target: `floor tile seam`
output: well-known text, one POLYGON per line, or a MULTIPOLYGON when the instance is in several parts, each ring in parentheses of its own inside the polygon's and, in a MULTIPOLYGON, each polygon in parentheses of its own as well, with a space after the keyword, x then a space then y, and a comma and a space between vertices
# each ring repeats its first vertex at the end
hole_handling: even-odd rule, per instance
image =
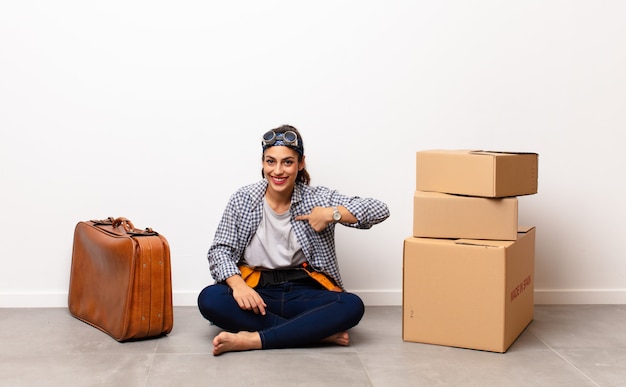
MULTIPOLYGON (((337 354, 358 354, 357 352, 351 351, 312 351, 302 350, 298 348, 287 348, 285 349, 255 350, 250 352, 258 352, 265 351, 271 353, 286 353, 292 355, 309 354, 313 354, 318 355, 321 353, 327 353, 332 355, 337 354)), ((206 356, 212 358, 216 357, 210 352, 191 351, 189 352, 159 352, 153 354, 156 356, 206 356)), ((249 351, 236 351, 232 353, 245 353, 249 351)))
POLYGON ((368 368, 365 364, 362 358, 360 353, 357 351, 355 353, 364 372, 368 382, 369 382, 369 385, 373 387, 374 385, 368 368))
MULTIPOLYGON (((624 350, 626 347, 622 345, 622 341, 615 341, 608 343, 602 342, 602 346, 595 346, 591 343, 588 343, 576 345, 566 345, 562 344, 555 347, 550 347, 556 350, 619 350, 624 350)), ((528 331, 534 336, 540 340, 543 344, 548 345, 541 338, 540 334, 532 329, 529 328, 528 331)), ((611 337, 607 336, 599 337, 597 341, 606 339, 611 337)))
POLYGON ((380 354, 383 350, 387 353, 416 353, 420 352, 420 348, 414 347, 416 348, 398 347, 385 347, 387 346, 381 346, 362 348, 355 351, 358 354, 380 354))
POLYGON ((147 387, 150 379, 151 374, 153 369, 154 363, 156 356, 156 352, 153 352, 149 353, 150 358, 151 356, 150 362, 147 368, 147 371, 145 375, 145 380, 143 386, 146 387, 147 387))
POLYGON ((208 356, 213 357, 212 353, 208 351, 203 352, 197 351, 190 351, 188 352, 157 352, 153 355, 158 356, 197 356, 199 355, 204 356, 208 356))
POLYGON ((596 386, 601 386, 596 381, 580 369, 557 350, 550 345, 538 335, 533 332, 531 332, 535 337, 553 353, 557 356, 563 361, 575 370, 581 375, 596 386))

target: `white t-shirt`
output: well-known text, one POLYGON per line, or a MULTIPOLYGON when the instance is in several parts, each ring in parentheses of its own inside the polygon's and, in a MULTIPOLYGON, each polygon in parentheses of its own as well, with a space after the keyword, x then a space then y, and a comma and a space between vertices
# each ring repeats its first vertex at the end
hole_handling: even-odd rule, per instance
POLYGON ((293 230, 290 222, 291 216, 290 210, 280 214, 276 213, 268 204, 264 197, 263 202, 263 216, 255 235, 253 236, 244 253, 244 259, 247 265, 261 269, 286 269, 296 267, 306 261, 304 254, 293 230))

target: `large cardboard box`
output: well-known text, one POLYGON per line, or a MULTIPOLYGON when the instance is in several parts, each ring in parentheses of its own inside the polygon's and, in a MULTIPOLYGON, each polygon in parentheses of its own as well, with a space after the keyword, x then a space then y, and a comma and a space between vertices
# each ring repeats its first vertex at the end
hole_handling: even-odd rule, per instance
POLYGON ((503 197, 533 194, 537 193, 538 175, 538 155, 534 153, 518 153, 463 150, 429 150, 417 152, 416 161, 416 190, 429 191, 484 197, 503 197))
POLYGON ((518 227, 518 201, 517 197, 497 198, 488 198, 457 195, 423 191, 416 191, 414 197, 413 236, 418 237, 441 238, 458 238, 500 240, 516 240, 518 227))
POLYGON ((460 239, 454 240, 409 237, 404 242, 403 293, 403 340, 409 341, 497 352, 505 352, 532 320, 534 315, 534 262, 535 228, 523 228, 516 241, 495 241, 460 239))

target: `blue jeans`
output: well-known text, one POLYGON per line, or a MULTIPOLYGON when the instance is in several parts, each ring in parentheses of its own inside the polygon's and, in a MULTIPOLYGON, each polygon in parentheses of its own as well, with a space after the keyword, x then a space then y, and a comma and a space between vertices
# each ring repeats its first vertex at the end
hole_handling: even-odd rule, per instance
POLYGON ((254 312, 241 309, 233 298, 232 291, 226 284, 219 283, 206 287, 198 296, 198 305, 201 313, 205 318, 224 330, 233 332, 246 331, 257 331, 260 335, 263 349, 297 347, 316 343, 336 333, 345 331, 357 325, 364 313, 364 304, 358 296, 352 293, 327 291, 308 278, 279 284, 254 288, 267 304, 266 315, 255 314, 254 312))

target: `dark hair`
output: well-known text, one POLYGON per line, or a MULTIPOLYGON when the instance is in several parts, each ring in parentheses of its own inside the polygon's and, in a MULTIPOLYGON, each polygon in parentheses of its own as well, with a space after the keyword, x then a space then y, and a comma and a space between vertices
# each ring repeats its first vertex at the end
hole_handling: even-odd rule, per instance
MULTIPOLYGON (((292 131, 296 133, 299 145, 297 150, 297 147, 288 146, 288 147, 297 151, 298 155, 298 161, 301 162, 303 161, 304 149, 302 137, 298 130, 294 127, 289 125, 283 125, 277 128, 271 130, 276 134, 283 133, 288 131, 292 131)), ((310 185, 310 176, 306 168, 301 169, 303 170, 299 170, 296 178, 296 182, 300 182, 306 185, 310 185)), ((263 168, 262 170, 262 177, 264 177, 263 168)))

